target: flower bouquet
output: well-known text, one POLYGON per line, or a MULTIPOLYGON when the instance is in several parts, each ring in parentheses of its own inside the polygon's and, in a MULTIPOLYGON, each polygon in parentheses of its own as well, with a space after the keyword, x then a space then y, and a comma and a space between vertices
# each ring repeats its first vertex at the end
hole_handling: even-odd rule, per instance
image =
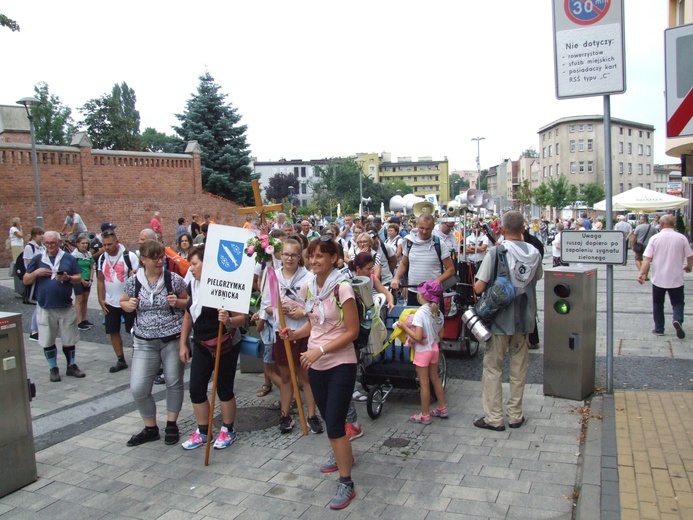
POLYGON ((248 240, 244 251, 246 255, 250 257, 256 254, 255 258, 257 263, 272 262, 274 253, 280 252, 282 248, 282 244, 281 240, 265 235, 259 235, 248 240))

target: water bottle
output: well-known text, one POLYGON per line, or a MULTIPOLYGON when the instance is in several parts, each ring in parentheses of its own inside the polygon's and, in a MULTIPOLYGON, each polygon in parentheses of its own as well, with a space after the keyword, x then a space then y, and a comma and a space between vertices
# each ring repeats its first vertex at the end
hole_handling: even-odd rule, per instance
POLYGON ((366 313, 365 317, 361 325, 362 328, 371 330, 372 324, 372 314, 371 310, 367 310, 366 313))

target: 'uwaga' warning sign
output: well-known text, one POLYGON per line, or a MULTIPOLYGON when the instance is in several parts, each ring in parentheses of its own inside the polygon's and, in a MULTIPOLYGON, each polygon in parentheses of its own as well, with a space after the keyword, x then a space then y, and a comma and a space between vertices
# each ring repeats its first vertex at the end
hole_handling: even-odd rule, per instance
POLYGON ((612 230, 608 231, 562 231, 561 236, 561 261, 572 263, 621 264, 625 264, 627 251, 624 234, 620 231, 612 230))

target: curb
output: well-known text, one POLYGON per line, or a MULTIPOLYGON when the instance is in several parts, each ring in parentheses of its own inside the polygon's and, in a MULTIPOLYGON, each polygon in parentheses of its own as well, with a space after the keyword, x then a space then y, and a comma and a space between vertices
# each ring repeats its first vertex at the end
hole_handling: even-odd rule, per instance
POLYGON ((579 492, 575 514, 575 520, 592 520, 601 517, 601 466, 602 444, 602 432, 603 400, 602 396, 594 396, 591 401, 591 409, 583 448, 580 459, 576 488, 579 492))

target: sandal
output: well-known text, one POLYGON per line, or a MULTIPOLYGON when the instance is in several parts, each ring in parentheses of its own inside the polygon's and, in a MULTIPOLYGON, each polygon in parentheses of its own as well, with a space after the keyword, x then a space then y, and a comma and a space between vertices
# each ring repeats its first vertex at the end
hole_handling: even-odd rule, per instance
POLYGON ((431 420, 430 415, 424 415, 420 413, 415 415, 414 415, 409 418, 409 421, 417 423, 425 424, 426 425, 431 423, 431 420))
POLYGON ((263 384, 261 388, 256 394, 257 397, 263 397, 265 396, 272 391, 272 383, 268 383, 270 384, 263 384))
POLYGON ((432 417, 447 418, 449 417, 448 409, 446 405, 445 407, 437 407, 437 408, 430 411, 430 414, 432 417))

